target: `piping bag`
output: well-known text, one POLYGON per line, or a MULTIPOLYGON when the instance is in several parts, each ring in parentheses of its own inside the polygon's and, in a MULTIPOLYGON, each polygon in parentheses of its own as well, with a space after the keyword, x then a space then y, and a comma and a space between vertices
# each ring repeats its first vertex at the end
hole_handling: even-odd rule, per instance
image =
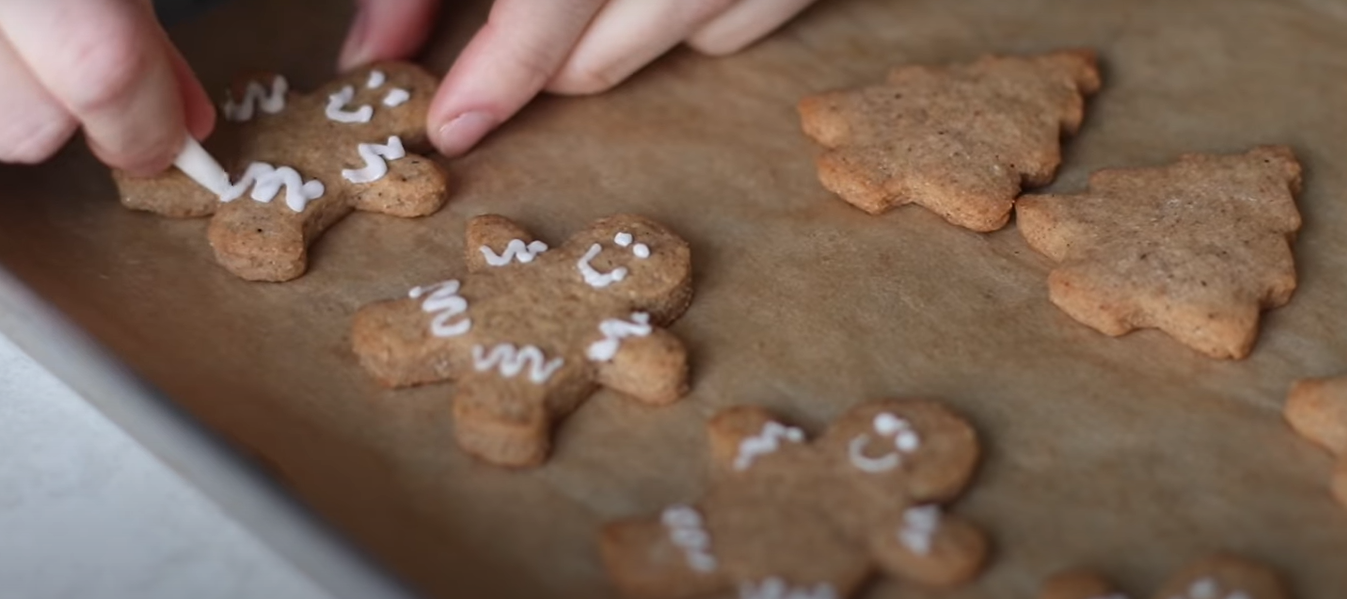
POLYGON ((182 149, 174 161, 174 165, 191 179, 217 196, 223 195, 230 187, 229 175, 210 154, 189 134, 182 149))

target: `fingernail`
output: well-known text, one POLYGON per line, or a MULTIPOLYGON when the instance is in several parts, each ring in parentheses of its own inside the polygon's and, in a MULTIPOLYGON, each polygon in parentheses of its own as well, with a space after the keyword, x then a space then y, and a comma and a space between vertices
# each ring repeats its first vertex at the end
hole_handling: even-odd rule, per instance
POLYGON ((458 157, 469 150, 497 125, 496 120, 488 114, 481 112, 468 112, 458 116, 439 128, 434 141, 440 152, 449 157, 458 157))
POLYGON ((368 49, 365 43, 369 25, 368 11, 363 2, 358 4, 357 12, 340 53, 338 62, 339 70, 345 71, 362 65, 368 61, 368 49))

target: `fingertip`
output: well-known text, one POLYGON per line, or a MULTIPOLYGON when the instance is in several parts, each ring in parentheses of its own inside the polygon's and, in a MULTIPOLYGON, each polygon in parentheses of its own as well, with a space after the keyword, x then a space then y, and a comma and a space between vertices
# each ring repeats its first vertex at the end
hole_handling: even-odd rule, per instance
POLYGON ((346 71, 380 60, 405 58, 415 53, 425 42, 434 25, 440 2, 436 0, 362 0, 358 5, 357 12, 339 56, 338 63, 339 70, 346 71))
POLYGON ((500 120, 483 111, 468 111, 453 117, 435 127, 432 141, 440 152, 448 157, 454 158, 464 155, 481 141, 489 133, 499 125, 500 120))

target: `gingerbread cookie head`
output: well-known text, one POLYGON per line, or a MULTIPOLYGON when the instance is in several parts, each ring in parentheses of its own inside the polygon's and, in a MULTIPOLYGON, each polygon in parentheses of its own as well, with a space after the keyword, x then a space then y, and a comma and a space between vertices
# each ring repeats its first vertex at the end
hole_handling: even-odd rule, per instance
POLYGON ((1084 98, 1101 86, 1093 51, 1068 51, 1028 57, 988 56, 970 64, 939 67, 910 66, 894 69, 884 84, 805 97, 798 105, 805 133, 826 148, 817 161, 820 183, 846 201, 874 215, 901 205, 918 204, 940 215, 949 222, 976 231, 993 231, 1005 225, 1022 185, 1038 186, 1050 183, 1061 160, 1060 135, 1077 132, 1084 115, 1084 98))
POLYGON ((262 73, 241 79, 231 89, 220 113, 224 119, 207 145, 230 172, 231 178, 217 193, 201 189, 176 170, 149 179, 113 172, 125 206, 173 217, 212 216, 208 236, 218 261, 236 275, 249 280, 282 281, 301 276, 308 266, 308 248, 322 232, 355 209, 406 217, 424 216, 440 209, 447 197, 447 180, 443 169, 429 159, 414 154, 430 149, 423 122, 438 81, 414 64, 386 62, 352 72, 310 94, 295 94, 282 76, 262 73))
POLYGON ((468 452, 491 463, 508 466, 531 466, 541 463, 549 453, 551 428, 601 385, 651 405, 674 401, 687 391, 687 356, 680 341, 662 328, 680 317, 692 298, 690 250, 681 238, 655 222, 631 214, 601 219, 559 247, 551 247, 506 218, 491 215, 474 218, 468 225, 466 255, 469 275, 412 289, 406 298, 375 303, 358 311, 353 328, 353 348, 364 366, 387 386, 402 386, 450 380, 459 382, 453 406, 458 443, 468 452))
POLYGON ((1262 147, 1238 155, 1185 155, 1173 164, 1158 167, 1102 170, 1091 175, 1088 192, 1078 194, 1026 196, 1017 203, 1017 226, 1031 247, 1060 263, 1049 275, 1050 300, 1074 319, 1113 337, 1141 328, 1155 328, 1210 357, 1239 359, 1249 355, 1257 335, 1260 310, 1287 304, 1297 284, 1290 243, 1301 223, 1294 199, 1301 185, 1301 167, 1288 147, 1262 147))
POLYGON ((802 429, 786 424, 759 407, 732 408, 715 415, 708 424, 715 478, 708 493, 694 505, 670 505, 658 517, 633 519, 606 526, 600 545, 609 575, 624 594, 635 597, 693 597, 734 588, 746 598, 804 597, 834 599, 851 595, 878 568, 907 581, 934 586, 947 586, 970 580, 980 569, 988 550, 986 538, 976 527, 943 511, 936 502, 952 498, 969 482, 978 454, 976 438, 966 422, 932 401, 899 400, 864 403, 840 418, 820 440, 811 443, 802 429))

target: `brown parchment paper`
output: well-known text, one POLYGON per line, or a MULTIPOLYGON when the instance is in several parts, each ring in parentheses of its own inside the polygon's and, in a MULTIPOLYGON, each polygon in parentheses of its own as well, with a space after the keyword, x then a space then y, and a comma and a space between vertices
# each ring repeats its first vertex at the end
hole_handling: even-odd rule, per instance
MULTIPOLYGON (((435 597, 609 597, 593 541, 601 522, 696 498, 704 484, 704 418, 740 402, 765 404, 816 431, 852 403, 884 396, 928 396, 946 401, 974 421, 988 449, 976 483, 954 509, 989 529, 996 559, 980 582, 941 597, 1030 597, 1046 574, 1068 566, 1094 566, 1144 597, 1184 561, 1223 548, 1269 561, 1285 571, 1301 598, 1331 599, 1347 593, 1347 513, 1325 491, 1331 460, 1291 433, 1278 416, 1287 386, 1296 377, 1347 373, 1347 0, 823 0, 771 38, 732 58, 711 59, 678 50, 608 95, 537 101, 469 157, 451 164, 456 189, 446 210, 420 221, 354 214, 317 242, 309 275, 283 285, 244 283, 213 264, 202 221, 175 221, 120 209, 107 172, 78 147, 40 168, 0 168, 0 260, 193 414, 261 462, 302 500, 399 573, 435 597), (1290 143, 1306 165, 1303 232, 1295 247, 1301 284, 1289 306, 1267 314, 1254 355, 1240 363, 1209 360, 1155 332, 1110 339, 1072 321, 1046 301, 1046 262, 1026 247, 1013 225, 988 236, 958 230, 917 207, 869 217, 827 194, 815 180, 812 145, 800 134, 793 104, 805 93, 877 80, 893 63, 967 60, 988 52, 1033 52, 1076 45, 1099 50, 1106 80, 1052 190, 1078 190, 1094 168, 1162 163, 1185 151, 1238 151, 1259 143, 1290 143), (449 384, 396 392, 379 389, 358 367, 348 348, 349 317, 361 304, 465 272, 461 259, 465 219, 488 211, 508 215, 555 244, 594 218, 624 211, 642 213, 670 226, 693 244, 697 299, 674 330, 693 350, 693 392, 674 407, 647 410, 602 391, 559 428, 554 458, 543 468, 518 473, 479 465, 454 448, 448 418, 449 384)), ((280 2, 239 1, 173 33, 209 87, 220 90, 237 71, 275 68, 303 89, 327 79, 351 10, 320 0, 280 2)), ((450 3, 425 63, 442 72, 485 14, 485 3, 450 3)), ((937 594, 893 581, 879 581, 868 596, 916 598, 937 594)))

